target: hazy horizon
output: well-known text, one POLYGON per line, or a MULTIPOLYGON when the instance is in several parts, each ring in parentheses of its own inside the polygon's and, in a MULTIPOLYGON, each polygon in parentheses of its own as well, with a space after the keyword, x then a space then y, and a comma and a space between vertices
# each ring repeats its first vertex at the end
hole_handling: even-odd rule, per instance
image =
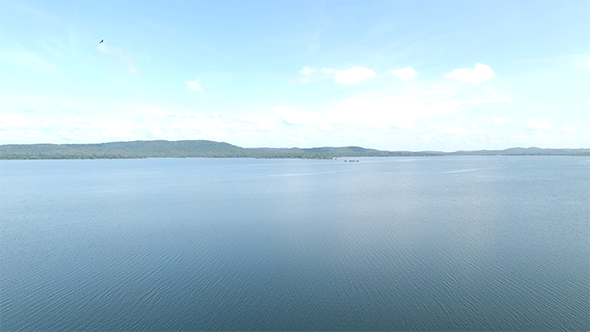
MULTIPOLYGON (((361 148, 378 150, 395 152, 396 151, 423 152, 427 151, 442 152, 473 151, 497 150, 520 149, 538 148, 539 149, 563 149, 567 150, 586 149, 590 149, 588 146, 576 147, 558 147, 550 148, 539 146, 515 146, 493 149, 487 149, 483 148, 479 149, 475 148, 474 149, 440 150, 395 150, 379 149, 368 146, 355 145, 337 146, 322 145, 310 146, 285 146, 279 147, 261 146, 245 147, 229 142, 206 140, 203 141, 209 141, 217 143, 224 143, 236 146, 242 148, 265 148, 288 149, 301 149, 322 148, 327 147, 331 148, 352 147, 361 147, 361 148)), ((53 144, 57 145, 66 144, 98 144, 121 143, 136 142, 141 141, 145 142, 156 141, 163 141, 161 140, 146 140, 138 139, 140 140, 120 141, 88 142, 86 143, 54 143, 50 142, 30 143, 18 143, 0 144, 1 145, 9 145, 13 144, 22 145, 53 144)), ((181 140, 162 140, 165 141, 171 142, 184 141, 198 141, 202 139, 183 139, 181 140)))

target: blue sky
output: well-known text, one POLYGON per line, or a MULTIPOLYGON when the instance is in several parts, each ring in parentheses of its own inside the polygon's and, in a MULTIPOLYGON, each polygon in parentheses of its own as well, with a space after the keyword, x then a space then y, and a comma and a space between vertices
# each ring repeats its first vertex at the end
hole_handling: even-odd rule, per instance
POLYGON ((115 141, 204 139, 229 142, 244 147, 297 147, 357 145, 388 150, 424 150, 497 149, 518 146, 590 148, 590 1, 168 1, 0 1, 0 144, 21 143, 93 143, 115 141))

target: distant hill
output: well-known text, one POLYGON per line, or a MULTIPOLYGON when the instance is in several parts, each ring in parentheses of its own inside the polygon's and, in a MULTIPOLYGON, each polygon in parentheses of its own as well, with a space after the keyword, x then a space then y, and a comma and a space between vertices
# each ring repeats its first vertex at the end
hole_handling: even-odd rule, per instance
POLYGON ((156 140, 150 141, 117 142, 94 144, 18 144, 0 145, 0 159, 106 159, 129 158, 180 158, 195 157, 218 158, 308 158, 326 159, 338 157, 400 156, 432 156, 455 155, 557 155, 590 156, 590 149, 552 149, 530 148, 512 148, 504 150, 459 151, 450 153, 431 151, 414 152, 408 151, 389 151, 370 149, 356 146, 340 147, 286 148, 244 148, 226 143, 203 140, 194 140, 174 141, 156 140))
POLYGON ((517 147, 503 150, 488 150, 466 151, 459 151, 448 153, 450 155, 503 155, 507 156, 526 155, 551 155, 590 156, 590 149, 546 149, 534 147, 525 148, 517 147))
POLYGON ((0 145, 0 159, 83 159, 106 158, 158 158, 169 157, 173 158, 180 157, 245 157, 249 155, 245 149, 230 144, 203 140, 193 141, 170 141, 159 140, 155 141, 142 141, 118 142, 95 144, 41 144, 19 145, 0 145))

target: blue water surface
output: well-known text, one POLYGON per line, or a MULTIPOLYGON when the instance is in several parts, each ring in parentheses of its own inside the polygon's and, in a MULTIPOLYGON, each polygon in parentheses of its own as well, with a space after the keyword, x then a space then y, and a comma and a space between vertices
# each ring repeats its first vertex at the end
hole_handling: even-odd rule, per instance
POLYGON ((333 330, 446 331, 450 330, 541 331, 589 331, 590 327, 590 158, 580 157, 489 157, 354 158, 360 162, 339 160, 189 159, 0 161, 0 331, 28 330, 59 331, 333 330))

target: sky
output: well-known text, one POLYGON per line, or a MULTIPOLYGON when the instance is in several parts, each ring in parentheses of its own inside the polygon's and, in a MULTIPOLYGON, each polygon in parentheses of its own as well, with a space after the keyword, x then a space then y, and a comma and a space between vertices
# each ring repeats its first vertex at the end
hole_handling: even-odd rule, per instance
POLYGON ((501 149, 512 147, 590 148, 590 1, 384 1, 288 1, 284 0, 248 1, 53 1, 1 0, 0 5, 0 144, 59 143, 94 143, 141 140, 185 140, 202 139, 226 142, 244 147, 283 147, 360 146, 387 150, 438 151, 501 149))

